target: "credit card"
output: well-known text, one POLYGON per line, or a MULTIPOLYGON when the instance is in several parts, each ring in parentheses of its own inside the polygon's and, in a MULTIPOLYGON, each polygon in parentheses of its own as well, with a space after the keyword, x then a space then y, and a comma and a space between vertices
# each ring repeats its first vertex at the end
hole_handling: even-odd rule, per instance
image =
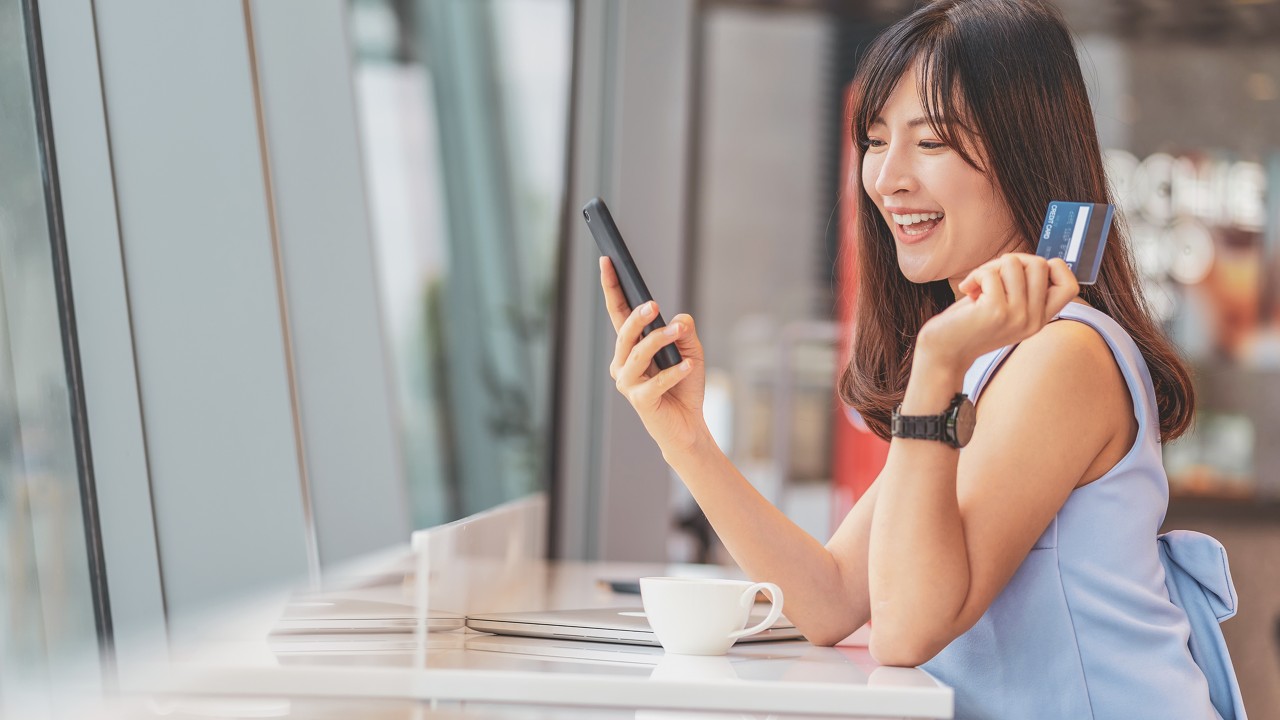
POLYGON ((1052 201, 1049 205, 1042 229, 1036 254, 1045 258, 1061 258, 1065 260, 1081 285, 1092 284, 1096 281, 1114 213, 1114 205, 1104 204, 1052 201))

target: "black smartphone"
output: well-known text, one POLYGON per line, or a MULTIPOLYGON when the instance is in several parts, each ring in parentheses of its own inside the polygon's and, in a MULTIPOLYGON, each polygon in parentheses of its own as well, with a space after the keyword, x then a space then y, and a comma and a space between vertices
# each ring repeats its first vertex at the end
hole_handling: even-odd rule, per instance
MULTIPOLYGON (((596 196, 586 203, 582 211, 585 220, 601 253, 609 258, 619 279, 627 303, 633 309, 653 299, 604 201, 596 196)), ((667 344, 655 354, 655 363, 661 369, 667 369, 680 363, 682 358, 674 344, 667 344)), ((660 312, 655 320, 642 329, 642 335, 646 336, 652 331, 665 327, 666 324, 660 312)))
POLYGON ((629 579, 625 580, 619 579, 600 579, 598 583, 612 592, 620 594, 633 594, 637 595, 641 593, 639 579, 629 579))

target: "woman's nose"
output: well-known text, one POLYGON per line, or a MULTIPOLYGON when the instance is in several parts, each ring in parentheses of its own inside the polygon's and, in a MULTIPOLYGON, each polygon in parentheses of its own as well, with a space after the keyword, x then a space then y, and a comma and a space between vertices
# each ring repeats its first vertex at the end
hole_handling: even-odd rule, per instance
POLYGON ((884 197, 889 197, 901 191, 912 191, 918 188, 909 161, 904 157, 901 150, 890 146, 884 155, 883 159, 875 178, 874 186, 877 193, 884 197))

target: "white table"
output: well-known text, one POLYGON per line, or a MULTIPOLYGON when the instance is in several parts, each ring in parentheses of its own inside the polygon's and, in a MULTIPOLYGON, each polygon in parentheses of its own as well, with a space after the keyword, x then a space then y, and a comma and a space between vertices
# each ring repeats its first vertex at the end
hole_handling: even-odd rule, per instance
MULTIPOLYGON (((364 708, 354 714, 381 717, 573 717, 718 718, 724 712, 793 717, 952 718, 953 692, 919 669, 878 667, 863 645, 816 647, 804 641, 737 644, 725 657, 701 658, 664 654, 660 648, 494 636, 465 630, 268 636, 284 605, 279 595, 210 625, 208 637, 172 652, 170 661, 148 673, 147 686, 131 688, 120 701, 125 717, 157 717, 176 712, 180 718, 189 703, 225 703, 214 714, 221 716, 292 716, 299 707, 313 708, 306 717, 351 717, 341 709, 364 708)), ((367 570, 345 573, 342 587, 325 592, 418 605, 425 617, 457 617, 465 612, 639 606, 639 596, 613 594, 599 580, 662 574, 733 575, 731 569, 694 566, 533 562, 495 563, 473 558, 463 566, 439 567, 425 574, 413 571, 414 556, 406 550, 402 559, 388 562, 385 554, 367 570), (430 576, 430 589, 419 579, 430 576)))

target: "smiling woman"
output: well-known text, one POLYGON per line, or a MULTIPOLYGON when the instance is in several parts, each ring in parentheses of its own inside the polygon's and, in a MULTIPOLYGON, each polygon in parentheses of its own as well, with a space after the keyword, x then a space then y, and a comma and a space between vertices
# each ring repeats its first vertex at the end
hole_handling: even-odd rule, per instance
POLYGON ((1065 262, 1028 254, 1050 200, 1110 202, 1097 135, 1071 37, 1055 7, 1043 0, 942 0, 928 4, 884 32, 870 47, 855 82, 852 134, 860 146, 859 281, 853 352, 841 382, 841 394, 880 436, 892 439, 884 469, 823 548, 761 497, 718 449, 701 416, 705 360, 693 316, 673 315, 666 335, 640 333, 657 308, 628 309, 610 264, 601 263, 602 292, 617 334, 613 378, 738 563, 753 580, 775 582, 787 594, 788 616, 813 643, 834 644, 871 619, 870 653, 884 665, 922 666, 956 690, 957 718, 1191 717, 1243 718, 1243 707, 1218 623, 1236 611, 1223 548, 1212 538, 1194 533, 1157 534, 1170 497, 1160 444, 1187 429, 1193 402, 1187 370, 1147 313, 1122 226, 1113 227, 1096 284, 1082 289, 1065 262), (651 360, 659 349, 673 342, 689 364, 661 370, 651 360))
MULTIPOLYGON (((889 413, 905 391, 916 330, 955 299, 954 285, 971 269, 1004 251, 1031 252, 1047 205, 1052 200, 1110 202, 1089 98, 1069 33, 1055 12, 1027 2, 933 3, 885 32, 871 51, 859 75, 852 134, 863 151, 861 172, 866 195, 858 214, 859 307, 869 310, 856 316, 855 349, 840 382, 840 397, 859 411, 877 434, 887 439, 889 413), (936 229, 909 227, 891 215, 943 212, 936 229), (1028 32, 1034 24, 1035 42, 1016 42, 1010 33, 1028 32), (999 48, 1002 62, 993 62, 990 50, 999 48), (979 238, 959 244, 958 238, 979 238)), ((1097 285, 1082 289, 1081 299, 1120 322, 1138 345, 1151 371, 1161 411, 1161 438, 1166 442, 1180 436, 1191 422, 1194 397, 1189 375, 1176 351, 1151 318, 1141 292, 1123 221, 1112 230, 1097 285)))
POLYGON ((854 350, 841 382, 842 395, 881 437, 896 437, 879 484, 867 552, 873 654, 891 664, 921 664, 957 688, 958 715, 987 717, 1060 716, 1234 716, 1243 710, 1216 619, 1197 623, 1201 609, 1174 586, 1190 572, 1203 589, 1231 586, 1222 569, 1186 569, 1171 560, 1189 547, 1226 560, 1216 542, 1204 536, 1169 537, 1159 550, 1154 540, 1169 498, 1158 442, 1178 437, 1189 424, 1193 398, 1186 369, 1146 311, 1122 227, 1113 230, 1098 285, 1081 290, 1062 264, 1028 255, 1045 208, 1054 199, 1111 203, 1088 98, 1069 33, 1054 8, 1038 1, 954 0, 929 4, 887 31, 869 50, 855 98, 853 133, 862 148, 858 304, 854 350), (973 440, 959 456, 901 433, 897 414, 934 413, 957 388, 981 405, 973 440), (1056 712, 1038 706, 1049 683, 1059 689, 1056 712), (1121 668, 1155 665, 1163 679, 1154 681, 1121 668), (1187 644, 1188 618, 1198 652, 1194 660, 1187 644), (1140 655, 1127 660, 1123 649, 1141 647, 1140 655))

